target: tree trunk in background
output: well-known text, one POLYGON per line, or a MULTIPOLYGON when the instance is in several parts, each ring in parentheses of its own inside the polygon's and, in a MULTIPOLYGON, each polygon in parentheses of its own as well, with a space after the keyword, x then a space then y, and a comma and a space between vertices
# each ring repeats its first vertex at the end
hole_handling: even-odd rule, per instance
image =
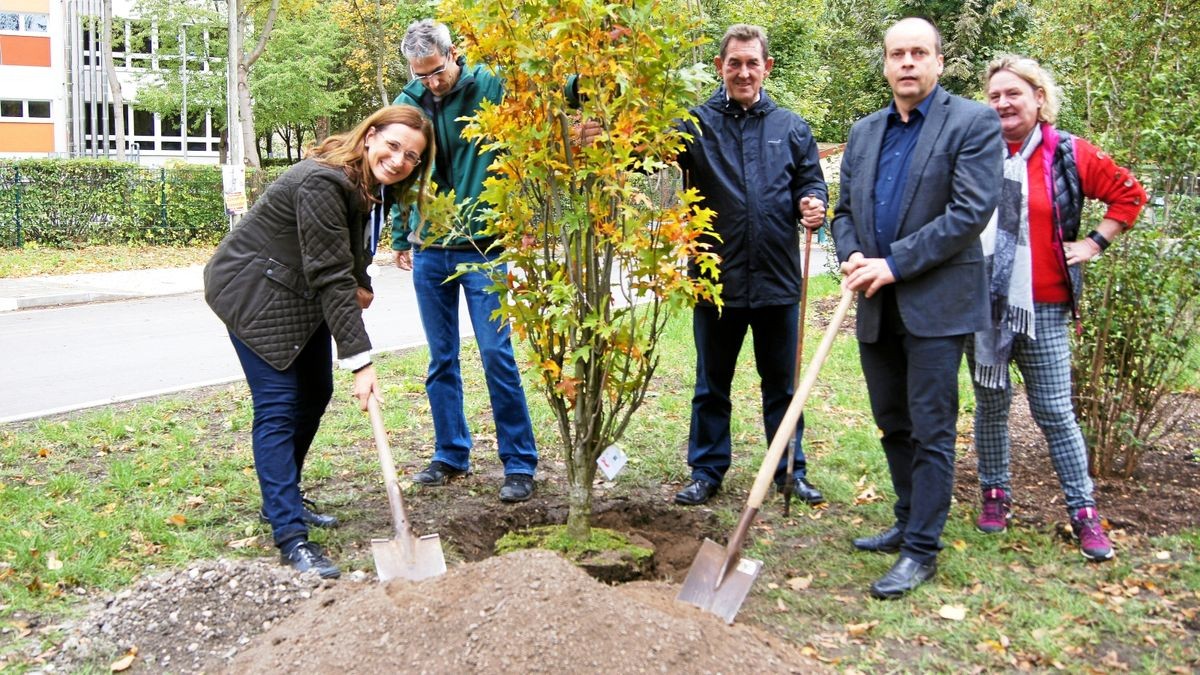
POLYGON ((103 53, 102 57, 113 103, 117 161, 125 161, 126 157, 125 122, 124 105, 120 82, 116 73, 112 45, 112 33, 113 21, 111 0, 104 0, 102 10, 103 34, 101 42, 103 53))

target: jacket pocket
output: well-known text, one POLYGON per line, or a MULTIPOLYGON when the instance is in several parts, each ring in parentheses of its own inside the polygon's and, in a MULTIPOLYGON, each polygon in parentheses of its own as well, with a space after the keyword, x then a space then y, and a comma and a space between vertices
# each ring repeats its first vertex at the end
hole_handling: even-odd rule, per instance
POLYGON ((266 278, 308 301, 314 298, 316 293, 310 289, 301 273, 270 257, 266 263, 266 267, 263 273, 266 278))

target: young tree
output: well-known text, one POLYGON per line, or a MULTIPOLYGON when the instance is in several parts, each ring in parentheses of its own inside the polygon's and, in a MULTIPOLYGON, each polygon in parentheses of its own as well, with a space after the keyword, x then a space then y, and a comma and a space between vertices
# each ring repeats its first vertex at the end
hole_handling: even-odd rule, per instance
POLYGON ((584 541, 589 537, 593 481, 599 454, 619 439, 646 394, 659 359, 658 339, 671 313, 719 292, 713 283, 687 277, 687 258, 715 273, 715 261, 699 241, 710 229, 711 212, 698 207, 695 191, 681 193, 673 204, 658 203, 641 189, 646 175, 670 166, 683 144, 673 125, 708 87, 707 65, 685 67, 679 60, 694 45, 686 15, 670 4, 595 0, 528 0, 520 4, 443 2, 441 15, 456 30, 471 61, 489 63, 506 78, 507 95, 501 104, 486 106, 468 124, 464 133, 502 151, 480 202, 504 251, 499 261, 508 264, 509 273, 496 281, 504 298, 500 310, 533 354, 533 364, 556 419, 566 456, 569 497, 568 535, 584 541), (596 143, 582 148, 571 142, 575 114, 601 123, 605 131, 596 143), (573 111, 563 84, 578 74, 581 111, 573 111))
POLYGON ((1170 426, 1178 412, 1160 404, 1188 373, 1196 373, 1195 353, 1200 343, 1200 252, 1194 244, 1200 237, 1200 194, 1195 180, 1200 162, 1200 32, 1191 0, 1116 0, 1099 11, 1089 0, 1057 0, 1042 4, 1044 18, 1035 45, 1065 91, 1068 128, 1092 139, 1136 172, 1152 196, 1137 226, 1087 267, 1082 308, 1084 331, 1076 342, 1074 369, 1078 407, 1089 442, 1093 470, 1101 475, 1134 476, 1140 453, 1170 426))

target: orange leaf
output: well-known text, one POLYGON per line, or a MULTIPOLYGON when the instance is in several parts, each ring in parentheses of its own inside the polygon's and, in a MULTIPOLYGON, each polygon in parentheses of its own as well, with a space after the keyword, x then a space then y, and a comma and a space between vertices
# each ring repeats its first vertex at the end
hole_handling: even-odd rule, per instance
POLYGON ((164 520, 169 525, 177 527, 182 527, 186 524, 187 520, 185 516, 177 513, 172 515, 164 520))

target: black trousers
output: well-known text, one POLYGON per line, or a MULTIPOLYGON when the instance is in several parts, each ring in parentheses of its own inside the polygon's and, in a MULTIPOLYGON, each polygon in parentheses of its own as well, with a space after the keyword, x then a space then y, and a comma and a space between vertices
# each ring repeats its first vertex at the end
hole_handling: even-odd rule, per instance
POLYGON ((896 496, 894 511, 897 527, 905 534, 900 553, 926 565, 933 561, 941 547, 940 540, 950 506, 953 485, 958 395, 958 373, 967 336, 918 337, 908 333, 889 288, 885 297, 882 328, 878 342, 871 343, 860 342, 860 359, 876 424, 882 432, 881 443, 887 459, 896 496))
MULTIPOLYGON (((747 332, 751 331, 757 371, 761 379, 760 386, 764 432, 768 446, 779 427, 793 396, 795 349, 798 336, 798 304, 755 308, 725 308, 720 315, 715 307, 701 305, 694 308, 693 329, 697 355, 696 379, 688 446, 688 462, 694 479, 702 479, 719 485, 731 464, 731 387, 740 351, 747 332)), ((795 430, 793 447, 795 476, 806 477, 806 459, 801 444, 804 422, 802 415, 795 430)), ((776 481, 782 483, 787 461, 786 450, 776 470, 776 481)))

